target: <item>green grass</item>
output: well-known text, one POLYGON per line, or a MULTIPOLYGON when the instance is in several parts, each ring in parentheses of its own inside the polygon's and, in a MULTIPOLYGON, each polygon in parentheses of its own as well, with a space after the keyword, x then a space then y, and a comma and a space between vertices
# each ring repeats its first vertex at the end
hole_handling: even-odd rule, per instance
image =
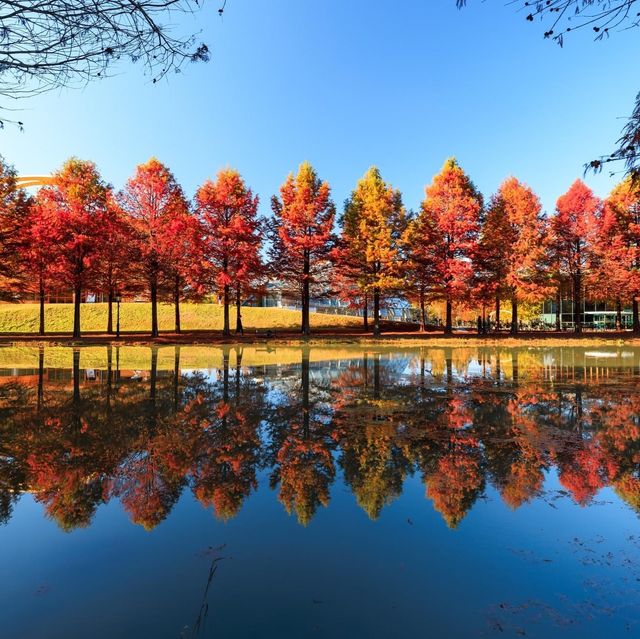
MULTIPOLYGON (((299 328, 302 314, 298 311, 276 308, 242 307, 243 324, 246 331, 263 330, 286 330, 299 328)), ((39 304, 1 304, 0 309, 0 333, 38 333, 39 304)), ((183 303, 181 307, 181 330, 223 330, 223 306, 215 304, 197 304, 183 303)), ((149 332, 151 327, 151 304, 140 302, 121 303, 120 317, 121 321, 121 332, 149 332)), ((45 307, 45 330, 49 333, 62 333, 71 332, 73 327, 73 304, 52 304, 45 307)), ((88 332, 105 332, 107 323, 107 303, 88 303, 81 306, 81 330, 88 332)), ((311 328, 333 328, 355 326, 360 326, 362 322, 358 318, 311 313, 311 328)), ((174 331, 174 307, 170 304, 159 304, 158 309, 159 330, 164 331, 174 331)), ((235 329, 235 308, 231 308, 231 329, 235 329)), ((114 305, 114 330, 115 328, 115 303, 114 305)))

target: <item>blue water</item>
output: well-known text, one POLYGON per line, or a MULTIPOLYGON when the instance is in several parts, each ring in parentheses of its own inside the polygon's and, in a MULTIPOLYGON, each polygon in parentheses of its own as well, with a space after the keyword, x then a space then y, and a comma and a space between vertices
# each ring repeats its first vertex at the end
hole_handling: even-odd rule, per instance
MULTIPOLYGON (((126 637, 624 637, 640 633, 640 416, 636 410, 640 354, 629 348, 591 355, 583 350, 402 349, 377 351, 282 350, 283 365, 265 364, 260 353, 246 351, 238 366, 237 352, 209 348, 207 366, 196 367, 198 357, 183 346, 179 355, 188 365, 157 354, 146 371, 114 370, 106 355, 76 355, 75 370, 44 366, 67 356, 43 354, 38 368, 23 368, 25 360, 39 362, 37 351, 2 354, 0 480, 4 525, 0 526, 0 636, 13 638, 126 637)), ((148 348, 126 354, 130 362, 147 356, 148 348)))

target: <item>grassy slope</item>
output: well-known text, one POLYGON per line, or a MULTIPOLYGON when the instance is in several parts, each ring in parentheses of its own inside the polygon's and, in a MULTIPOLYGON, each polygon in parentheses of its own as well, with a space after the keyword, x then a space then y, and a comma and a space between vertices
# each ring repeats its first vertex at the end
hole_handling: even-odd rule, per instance
MULTIPOLYGON (((299 311, 275 308, 242 307, 242 317, 245 330, 250 331, 258 329, 295 329, 299 327, 301 315, 299 311)), ((0 333, 37 333, 39 308, 37 304, 1 304, 0 309, 0 333)), ((214 304, 186 304, 181 304, 181 326, 183 330, 221 330, 223 325, 223 306, 214 304)), ((151 312, 149 303, 122 303, 121 308, 121 328, 122 332, 135 331, 146 332, 150 331, 150 316, 151 312)), ((52 304, 45 307, 45 327, 47 332, 60 333, 72 331, 73 308, 71 304, 52 304)), ((107 319, 107 303, 103 304, 83 304, 81 308, 81 327, 83 331, 105 331, 107 319)), ((360 326, 361 320, 351 317, 311 314, 311 325, 316 328, 325 327, 337 327, 360 326)), ((174 306, 169 304, 160 304, 158 310, 160 331, 172 331, 174 327, 174 306)), ((231 329, 235 329, 235 309, 231 309, 231 329)), ((114 306, 114 330, 115 328, 115 304, 114 306)))

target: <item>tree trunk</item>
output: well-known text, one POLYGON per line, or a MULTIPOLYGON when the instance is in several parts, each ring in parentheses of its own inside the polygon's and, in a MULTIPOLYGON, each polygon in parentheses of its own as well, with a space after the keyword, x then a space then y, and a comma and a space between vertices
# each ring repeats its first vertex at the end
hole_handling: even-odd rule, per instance
POLYGON ((578 272, 574 277, 573 306, 574 333, 579 334, 582 332, 581 310, 581 277, 578 272))
POLYGON ((368 354, 365 352, 363 355, 363 384, 365 391, 368 387, 368 354))
POLYGON ((622 330, 622 303, 620 298, 617 298, 616 303, 616 330, 619 330, 618 331, 622 330))
POLYGON ((73 335, 74 338, 81 338, 80 319, 80 307, 82 292, 80 281, 76 281, 74 289, 74 312, 73 335))
POLYGON ((177 273, 175 277, 174 288, 174 296, 175 318, 175 333, 181 333, 180 308, 180 277, 177 273))
POLYGON ((39 349, 39 357, 38 376, 37 399, 37 409, 39 413, 43 405, 44 393, 44 348, 41 346, 39 349))
POLYGON ((80 397, 80 350, 74 348, 73 353, 73 402, 75 407, 79 403, 80 397))
POLYGON ((446 303, 446 313, 445 326, 444 335, 452 335, 452 303, 450 299, 451 298, 447 298, 446 303))
POLYGON ((367 333, 369 329, 368 316, 368 296, 366 292, 365 292, 364 296, 363 315, 364 325, 364 329, 367 333))
POLYGON ((562 298, 559 286, 556 293, 556 311, 555 315, 556 331, 560 332, 562 328, 561 323, 561 310, 562 298))
POLYGON ((374 373, 373 396, 376 401, 380 398, 380 353, 376 353, 374 356, 374 373))
POLYGON ((238 281, 236 288, 236 328, 235 330, 236 334, 244 334, 242 322, 241 309, 241 285, 238 281))
POLYGON ((495 306, 496 320, 496 330, 499 330, 500 326, 500 298, 498 294, 496 294, 495 306))
POLYGON ((151 321, 151 337, 158 337, 158 326, 157 303, 157 281, 154 277, 150 285, 151 305, 152 318, 151 321))
POLYGON ((229 284, 225 284, 223 291, 223 306, 224 304, 223 313, 223 336, 229 336, 230 334, 229 304, 230 300, 229 289, 229 284))
POLYGON ((225 405, 229 403, 229 370, 230 352, 228 346, 224 346, 223 349, 223 401, 225 405))
POLYGON ((243 352, 241 348, 237 347, 235 350, 236 354, 236 371, 235 382, 236 380, 235 389, 235 399, 236 407, 238 410, 240 405, 241 371, 241 365, 243 352))
POLYGON ((44 336, 45 332, 45 291, 44 282, 42 276, 40 277, 39 296, 39 334, 44 336))
POLYGON ((310 258, 307 250, 304 254, 303 272, 302 295, 302 322, 301 331, 303 335, 310 335, 310 329, 309 309, 310 303, 310 258))
POLYGON ((111 289, 110 287, 108 295, 108 307, 107 330, 107 334, 113 334, 113 300, 114 296, 112 287, 111 289))
POLYGON ((376 287, 373 294, 374 296, 374 325, 373 332, 374 336, 379 336, 381 332, 380 327, 380 293, 378 288, 376 287))
POLYGON ((512 316, 511 329, 511 334, 516 335, 518 332, 518 304, 516 295, 514 294, 511 299, 512 316))
POLYGON ((427 329, 426 321, 426 317, 425 300, 424 292, 421 288, 420 295, 420 302, 421 320, 420 331, 424 333, 427 329))
POLYGON ((174 348, 174 373, 173 377, 174 389, 173 388, 174 396, 174 412, 177 412, 179 401, 179 394, 180 372, 180 346, 176 345, 174 348))
POLYGON ((303 437, 307 440, 310 434, 310 365, 309 352, 308 348, 303 348, 302 352, 301 375, 302 403, 303 431, 303 437))
POLYGON ((448 347, 444 349, 445 353, 446 373, 446 378, 447 384, 451 384, 453 380, 452 352, 452 348, 448 347))
POLYGON ((156 346, 151 346, 151 355, 150 378, 150 398, 155 406, 156 393, 157 375, 157 371, 158 351, 156 346))
POLYGON ((634 298, 632 302, 632 311, 633 333, 640 333, 640 311, 639 304, 638 300, 634 298))
MULTIPOLYGON (((107 413, 110 417, 111 413, 111 402, 112 380, 113 375, 112 371, 113 353, 113 347, 110 343, 107 346, 107 363, 106 398, 106 405, 107 413)), ((109 419, 107 424, 111 425, 111 420, 109 419)))

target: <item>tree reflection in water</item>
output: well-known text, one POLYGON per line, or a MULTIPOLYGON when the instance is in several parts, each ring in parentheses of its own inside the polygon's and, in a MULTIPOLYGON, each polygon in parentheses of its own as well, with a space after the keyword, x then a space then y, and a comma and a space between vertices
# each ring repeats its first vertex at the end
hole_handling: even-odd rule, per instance
POLYGON ((71 370, 45 367, 46 349, 37 350, 37 369, 5 372, 0 387, 0 522, 7 523, 21 494, 29 491, 64 531, 89 526, 99 505, 117 498, 134 522, 150 530, 163 521, 186 489, 222 520, 236 516, 249 495, 258 488, 258 472, 267 469, 270 484, 285 509, 306 526, 321 507, 327 507, 338 470, 360 506, 373 519, 378 518, 386 505, 399 496, 409 475, 423 478, 425 494, 450 527, 457 527, 490 484, 512 510, 544 495, 545 475, 555 471, 565 491, 579 505, 589 505, 602 488, 609 485, 633 508, 640 512, 640 384, 639 353, 610 350, 605 361, 578 349, 423 348, 398 350, 371 349, 334 355, 307 347, 298 349, 298 363, 269 365, 246 361, 242 345, 210 349, 211 367, 184 371, 180 357, 187 347, 172 347, 171 363, 159 367, 157 348, 142 350, 148 354, 147 372, 121 371, 119 347, 107 346, 95 370, 83 365, 84 352, 73 350, 71 370))

